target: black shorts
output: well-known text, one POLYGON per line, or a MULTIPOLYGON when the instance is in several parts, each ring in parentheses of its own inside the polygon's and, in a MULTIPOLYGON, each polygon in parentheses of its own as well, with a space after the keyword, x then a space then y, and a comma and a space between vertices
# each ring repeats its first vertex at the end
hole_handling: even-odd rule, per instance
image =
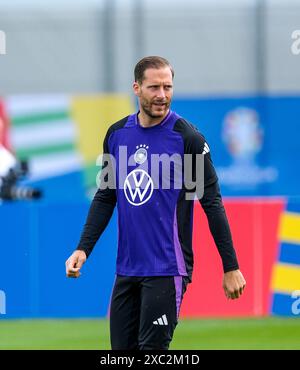
POLYGON ((178 321, 179 311, 183 296, 186 290, 188 278, 180 276, 138 277, 130 277, 117 275, 112 295, 110 310, 110 326, 111 346, 113 350, 130 350, 134 349, 145 350, 151 350, 168 349, 173 336, 174 330, 178 321))

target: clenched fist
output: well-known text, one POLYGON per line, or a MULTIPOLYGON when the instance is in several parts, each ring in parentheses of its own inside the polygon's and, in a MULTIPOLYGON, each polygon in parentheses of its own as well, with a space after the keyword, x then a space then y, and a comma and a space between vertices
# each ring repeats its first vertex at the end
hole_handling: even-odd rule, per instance
POLYGON ((66 273, 67 277, 77 278, 81 275, 80 270, 82 266, 85 262, 87 258, 85 252, 80 250, 76 250, 68 259, 66 262, 66 273))

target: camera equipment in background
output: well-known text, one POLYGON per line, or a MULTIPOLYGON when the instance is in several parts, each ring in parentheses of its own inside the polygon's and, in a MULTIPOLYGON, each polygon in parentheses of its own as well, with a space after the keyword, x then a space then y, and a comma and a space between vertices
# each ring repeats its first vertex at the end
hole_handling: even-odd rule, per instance
POLYGON ((41 198, 42 194, 40 190, 28 187, 16 186, 17 182, 27 175, 28 171, 28 161, 19 161, 15 167, 10 169, 5 177, 0 178, 0 199, 5 200, 31 200, 41 198))

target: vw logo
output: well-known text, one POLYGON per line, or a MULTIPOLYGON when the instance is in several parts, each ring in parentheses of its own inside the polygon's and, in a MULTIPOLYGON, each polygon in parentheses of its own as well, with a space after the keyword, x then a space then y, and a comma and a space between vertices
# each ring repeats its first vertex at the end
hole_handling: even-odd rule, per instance
POLYGON ((124 185, 124 192, 127 200, 131 204, 135 206, 139 206, 147 202, 151 197, 153 192, 154 186, 153 182, 149 174, 144 170, 140 169, 136 169, 129 173, 125 180, 124 185))

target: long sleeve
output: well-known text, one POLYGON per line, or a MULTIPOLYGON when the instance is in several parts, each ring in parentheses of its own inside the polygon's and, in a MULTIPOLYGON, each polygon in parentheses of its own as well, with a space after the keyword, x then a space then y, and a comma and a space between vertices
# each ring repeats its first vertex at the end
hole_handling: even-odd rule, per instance
MULTIPOLYGON (((204 136, 195 129, 187 138, 186 143, 186 152, 191 153, 194 157, 198 154, 204 155, 204 188, 203 195, 200 201, 208 220, 210 231, 213 237, 222 261, 224 273, 239 268, 237 259, 232 240, 230 228, 224 207, 222 201, 217 175, 212 160, 209 146, 204 136)), ((195 182, 197 174, 196 163, 195 157, 193 158, 193 179, 195 182)))
MULTIPOLYGON (((116 188, 104 188, 100 187, 97 191, 91 204, 86 222, 78 245, 76 250, 83 250, 86 254, 88 258, 98 240, 108 224, 110 220, 117 201, 116 196, 116 188)), ((104 140, 103 149, 103 154, 109 154, 108 140, 109 138, 110 132, 109 130, 104 140)), ((111 165, 109 162, 105 162, 106 164, 102 166, 101 179, 100 183, 105 179, 102 175, 107 166, 111 165)), ((112 166, 109 170, 113 171, 112 166)))
POLYGON ((222 261, 223 267, 224 272, 226 272, 238 269, 239 267, 235 251, 233 245, 231 233, 228 221, 224 207, 222 201, 222 199, 218 183, 218 180, 213 183, 205 187, 204 194, 200 202, 203 208, 208 220, 210 231, 213 237, 219 253, 221 257, 222 261))
POLYGON ((83 250, 86 254, 88 258, 98 240, 108 224, 111 217, 116 204, 116 200, 115 191, 108 189, 104 190, 98 189, 91 204, 86 223, 83 230, 77 250, 83 250))

